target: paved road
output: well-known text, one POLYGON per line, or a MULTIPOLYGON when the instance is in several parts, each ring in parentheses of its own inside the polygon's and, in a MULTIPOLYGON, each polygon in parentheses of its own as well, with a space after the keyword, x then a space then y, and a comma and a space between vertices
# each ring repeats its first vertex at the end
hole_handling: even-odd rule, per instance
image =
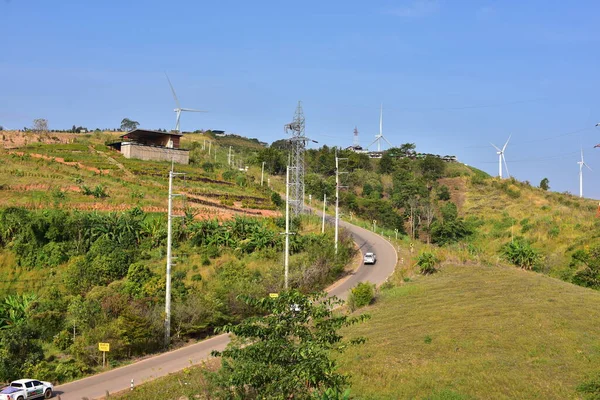
MULTIPOLYGON (((211 350, 223 350, 229 341, 228 335, 220 335, 195 344, 137 362, 133 364, 56 387, 56 393, 60 395, 62 400, 81 400, 83 396, 93 399, 103 397, 107 391, 114 393, 128 388, 132 378, 136 385, 171 373, 200 362, 209 358, 211 350)), ((393 273, 397 260, 397 254, 393 246, 383 238, 365 229, 340 221, 340 225, 350 232, 363 254, 370 251, 376 253, 378 262, 374 265, 362 265, 351 274, 328 289, 330 294, 345 299, 349 290, 360 282, 368 281, 380 285, 393 273)))

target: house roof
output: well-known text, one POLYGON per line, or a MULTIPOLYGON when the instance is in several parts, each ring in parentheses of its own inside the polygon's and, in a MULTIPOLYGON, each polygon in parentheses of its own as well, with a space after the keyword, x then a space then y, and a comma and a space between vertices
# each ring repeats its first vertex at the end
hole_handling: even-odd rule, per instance
POLYGON ((123 138, 126 136, 127 138, 135 140, 135 139, 143 137, 146 138, 155 138, 165 136, 176 136, 180 137, 184 135, 177 132, 161 132, 152 130, 136 129, 119 136, 123 138))

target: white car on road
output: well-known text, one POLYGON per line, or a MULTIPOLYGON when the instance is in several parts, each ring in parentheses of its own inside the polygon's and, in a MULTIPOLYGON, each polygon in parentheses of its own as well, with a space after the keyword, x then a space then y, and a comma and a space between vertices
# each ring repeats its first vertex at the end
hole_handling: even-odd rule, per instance
POLYGON ((53 393, 53 386, 50 382, 46 382, 32 379, 20 379, 10 383, 10 385, 0 390, 0 400, 19 400, 43 398, 48 399, 52 397, 53 393))
POLYGON ((376 262, 376 257, 375 253, 370 252, 366 252, 368 253, 365 253, 363 261, 364 264, 375 264, 376 262))

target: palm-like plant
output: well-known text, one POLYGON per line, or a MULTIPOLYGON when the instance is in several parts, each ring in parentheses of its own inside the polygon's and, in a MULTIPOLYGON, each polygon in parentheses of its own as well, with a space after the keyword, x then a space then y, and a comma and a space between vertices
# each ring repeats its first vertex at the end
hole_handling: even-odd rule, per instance
POLYGON ((6 297, 2 303, 0 303, 0 329, 6 329, 20 324, 26 321, 29 305, 38 298, 35 294, 24 294, 20 295, 10 295, 6 297))

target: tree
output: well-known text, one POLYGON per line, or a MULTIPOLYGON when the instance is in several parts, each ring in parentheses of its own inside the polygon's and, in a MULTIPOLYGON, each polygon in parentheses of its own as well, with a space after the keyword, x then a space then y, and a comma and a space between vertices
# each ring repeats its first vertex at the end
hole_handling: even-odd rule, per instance
POLYGON ((394 170, 394 166, 393 159, 390 154, 390 151, 385 151, 387 152, 384 152, 379 162, 379 173, 382 174, 389 174, 393 173, 394 170))
POLYGON ((39 133, 43 133, 48 131, 48 122, 46 119, 38 118, 39 119, 34 119, 33 124, 32 130, 35 132, 39 133))
POLYGON ((541 189, 546 191, 549 190, 550 186, 549 185, 549 179, 547 178, 543 178, 541 181, 539 186, 541 189))
POLYGON ((575 251, 572 255, 572 260, 570 264, 571 268, 574 268, 578 270, 572 278, 573 283, 582 286, 592 288, 597 290, 600 289, 600 246, 596 245, 588 249, 575 251))
POLYGON ((129 131, 137 129, 139 125, 139 122, 131 120, 129 118, 125 118, 121 121, 121 125, 120 127, 122 131, 129 131))
POLYGON ((440 211, 442 215, 442 219, 433 221, 430 234, 432 242, 441 245, 443 245, 456 242, 470 235, 474 232, 473 228, 462 219, 458 217, 458 213, 456 205, 452 202, 448 202, 441 207, 440 211))
POLYGON ((346 343, 338 332, 340 328, 351 325, 366 319, 366 315, 354 317, 332 311, 334 305, 342 302, 336 299, 327 299, 325 293, 306 296, 295 290, 282 292, 277 298, 266 298, 258 299, 245 296, 237 296, 245 303, 255 309, 260 316, 250 318, 238 325, 230 324, 223 327, 220 331, 234 334, 241 340, 231 343, 223 352, 213 351, 213 355, 222 357, 222 368, 216 373, 207 372, 212 383, 216 386, 217 396, 229 398, 296 399, 307 399, 324 394, 326 391, 340 393, 348 383, 348 376, 336 372, 336 362, 330 358, 332 350, 341 352, 350 344, 364 343, 365 338, 359 338, 346 343))
POLYGON ((0 126, 0 131, 3 131, 4 129, 4 128, 1 124, 0 126))

